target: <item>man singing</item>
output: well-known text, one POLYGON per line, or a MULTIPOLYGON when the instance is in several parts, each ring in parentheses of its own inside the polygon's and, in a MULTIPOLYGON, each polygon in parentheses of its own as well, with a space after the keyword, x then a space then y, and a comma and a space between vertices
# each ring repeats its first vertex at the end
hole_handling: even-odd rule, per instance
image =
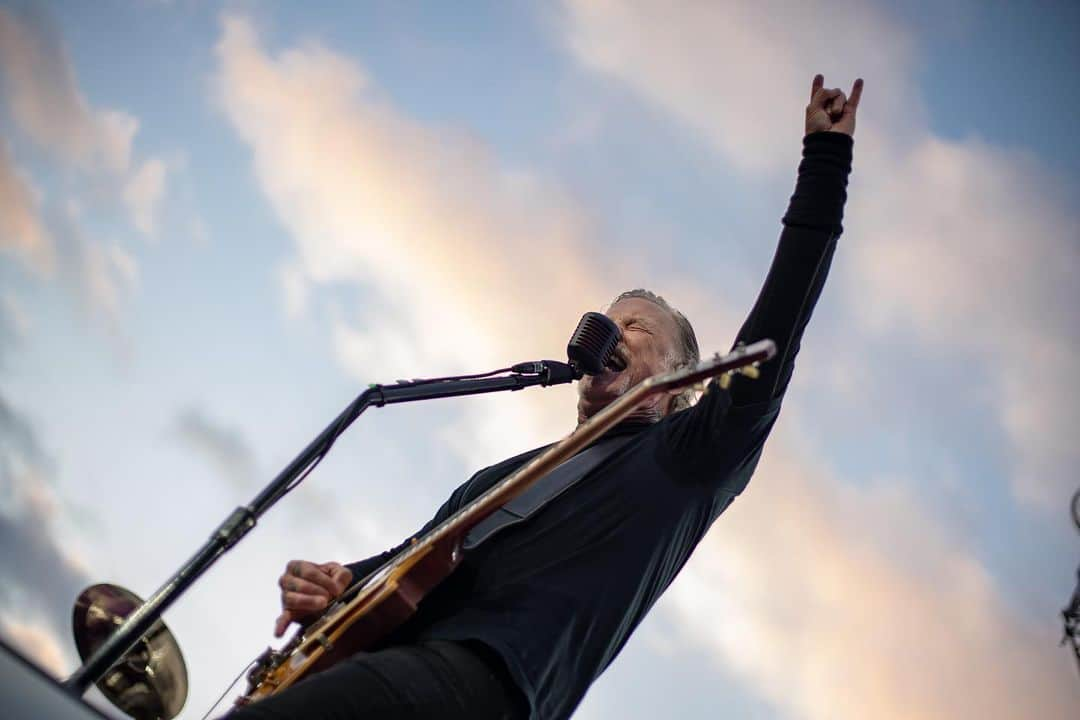
MULTIPOLYGON (((374 652, 362 652, 279 693, 235 711, 231 718, 384 718, 553 719, 569 717, 590 686, 618 654, 645 615, 676 576, 710 526, 747 485, 778 414, 805 327, 821 291, 839 235, 851 163, 855 120, 864 81, 856 79, 849 98, 839 89, 826 89, 821 74, 813 78, 796 188, 786 212, 776 254, 760 295, 737 337, 737 343, 772 338, 779 351, 755 380, 736 376, 727 390, 713 382, 695 405, 691 392, 651 396, 599 441, 553 472, 577 473, 565 491, 553 495, 525 519, 467 539, 465 557, 458 569, 422 601, 417 612, 374 652)), ((578 385, 578 423, 594 415, 644 378, 699 362, 697 339, 685 317, 652 292, 634 289, 617 297, 605 313, 620 327, 623 337, 616 351, 626 369, 585 377, 578 385)), ((291 561, 279 580, 283 609, 274 629, 279 637, 291 622, 311 619, 355 581, 368 575, 404 548, 404 544, 381 555, 348 565, 291 561)), ((481 470, 458 488, 419 534, 426 532, 543 451, 541 447, 481 470)))

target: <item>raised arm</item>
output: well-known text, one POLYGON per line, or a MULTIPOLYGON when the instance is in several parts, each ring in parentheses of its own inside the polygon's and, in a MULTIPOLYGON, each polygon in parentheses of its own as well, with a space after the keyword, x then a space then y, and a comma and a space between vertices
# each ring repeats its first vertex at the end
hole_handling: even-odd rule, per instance
POLYGON ((803 151, 795 190, 783 220, 783 228, 776 253, 761 291, 735 342, 750 343, 763 338, 772 338, 777 344, 778 356, 761 367, 761 377, 755 380, 736 377, 731 386, 732 405, 738 407, 767 402, 782 397, 790 379, 802 334, 823 287, 837 240, 841 234, 847 182, 851 167, 855 115, 862 92, 863 79, 856 79, 849 99, 840 89, 824 89, 823 76, 819 74, 813 79, 810 102, 807 107, 803 151))

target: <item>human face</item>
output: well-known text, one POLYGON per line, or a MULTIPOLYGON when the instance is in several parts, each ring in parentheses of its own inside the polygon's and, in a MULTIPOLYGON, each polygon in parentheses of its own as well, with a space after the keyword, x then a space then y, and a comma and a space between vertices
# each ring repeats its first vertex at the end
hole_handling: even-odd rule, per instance
MULTIPOLYGON (((622 332, 622 339, 615 351, 626 363, 626 368, 618 373, 609 369, 598 375, 586 375, 578 384, 578 423, 584 421, 643 380, 653 375, 670 370, 677 345, 678 330, 674 319, 669 312, 646 298, 623 298, 609 308, 606 315, 616 323, 622 332)), ((671 394, 658 394, 646 399, 629 414, 628 418, 642 419, 654 422, 664 416, 670 408, 671 394)))

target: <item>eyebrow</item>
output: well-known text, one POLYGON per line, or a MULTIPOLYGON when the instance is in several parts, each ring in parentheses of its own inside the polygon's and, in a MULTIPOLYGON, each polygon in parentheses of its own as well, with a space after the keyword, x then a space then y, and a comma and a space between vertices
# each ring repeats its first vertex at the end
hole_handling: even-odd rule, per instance
POLYGON ((654 324, 649 319, 643 316, 637 315, 632 315, 627 317, 623 318, 623 322, 628 324, 634 322, 643 324, 653 328, 654 324))

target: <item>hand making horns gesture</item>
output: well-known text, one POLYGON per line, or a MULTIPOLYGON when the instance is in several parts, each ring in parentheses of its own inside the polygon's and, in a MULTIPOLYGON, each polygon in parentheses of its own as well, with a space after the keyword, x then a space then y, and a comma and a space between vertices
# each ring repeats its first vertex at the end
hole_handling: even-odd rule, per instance
POLYGON ((853 137, 856 111, 860 100, 863 86, 863 79, 859 78, 855 80, 850 97, 846 97, 840 88, 825 89, 823 75, 817 74, 812 81, 811 99, 806 109, 805 134, 823 131, 839 132, 853 137))

